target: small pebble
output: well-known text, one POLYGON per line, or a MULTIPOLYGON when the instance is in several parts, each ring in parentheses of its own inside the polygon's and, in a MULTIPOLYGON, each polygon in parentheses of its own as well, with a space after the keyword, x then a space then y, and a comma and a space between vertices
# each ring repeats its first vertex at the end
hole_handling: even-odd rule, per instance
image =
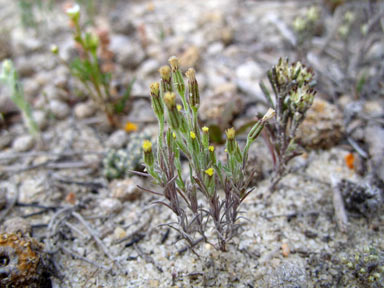
POLYGON ((63 119, 67 117, 69 115, 70 111, 70 110, 69 106, 65 103, 55 99, 50 101, 50 110, 55 117, 59 119, 63 119))
POLYGON ((26 219, 19 217, 16 217, 12 218, 5 220, 4 225, 4 232, 9 233, 21 233, 22 235, 29 234, 32 232, 32 228, 30 223, 26 219))
POLYGON ((127 234, 125 230, 120 227, 116 227, 113 234, 115 239, 118 240, 123 239, 127 234))
POLYGON ((106 142, 106 146, 109 148, 118 149, 124 147, 127 142, 128 138, 128 134, 123 130, 118 130, 111 134, 111 135, 106 142))
POLYGON ((92 116, 95 112, 95 106, 93 103, 87 102, 85 103, 78 103, 74 108, 74 113, 77 119, 84 119, 92 116))
POLYGON ((113 198, 109 198, 102 200, 100 203, 100 207, 103 212, 107 214, 118 213, 123 207, 122 203, 117 199, 113 198))
POLYGON ((33 146, 35 142, 34 138, 30 135, 24 135, 19 137, 18 137, 13 141, 12 148, 17 152, 24 152, 30 150, 33 146))
POLYGON ((46 128, 48 124, 48 121, 47 116, 45 112, 40 110, 35 110, 37 111, 33 111, 33 118, 37 124, 40 130, 42 130, 46 128))
POLYGON ((283 243, 281 246, 282 252, 282 254, 284 257, 288 257, 290 254, 290 248, 288 244, 287 243, 283 243))
POLYGON ((137 186, 138 184, 139 186, 143 185, 143 183, 142 179, 136 176, 127 179, 121 180, 115 180, 110 183, 110 188, 113 197, 118 199, 122 201, 132 201, 136 200, 141 196, 142 192, 137 186))

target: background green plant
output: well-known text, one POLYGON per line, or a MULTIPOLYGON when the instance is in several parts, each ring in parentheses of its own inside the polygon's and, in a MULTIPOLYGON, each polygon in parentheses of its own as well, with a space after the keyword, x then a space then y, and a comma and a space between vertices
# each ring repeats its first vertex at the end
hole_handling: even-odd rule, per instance
POLYGON ((0 80, 4 85, 8 87, 10 94, 10 98, 21 111, 23 120, 30 134, 35 137, 39 137, 39 129, 37 124, 34 119, 32 114, 32 110, 30 105, 25 98, 24 93, 23 87, 20 81, 17 73, 11 60, 4 60, 2 64, 2 70, 0 76, 0 80))
POLYGON ((267 75, 273 92, 273 97, 263 82, 259 83, 269 104, 276 112, 276 118, 274 122, 269 125, 267 143, 273 159, 274 167, 274 176, 273 174, 270 190, 274 191, 278 183, 287 172, 287 165, 289 161, 300 154, 295 140, 296 130, 305 118, 305 114, 312 104, 316 91, 312 90, 315 84, 313 71, 300 62, 293 63, 289 63, 288 59, 283 60, 281 57, 278 64, 268 71, 267 75))

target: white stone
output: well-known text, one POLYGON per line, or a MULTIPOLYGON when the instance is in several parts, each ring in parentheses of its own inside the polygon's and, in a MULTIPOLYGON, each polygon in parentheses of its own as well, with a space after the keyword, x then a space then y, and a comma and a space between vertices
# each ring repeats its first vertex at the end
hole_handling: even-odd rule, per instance
POLYGON ((74 108, 74 113, 77 119, 84 119, 89 117, 93 115, 95 112, 96 108, 94 104, 90 102, 87 102, 83 103, 78 103, 74 108))
POLYGON ((126 143, 128 139, 128 137, 127 133, 123 130, 117 130, 110 136, 106 142, 107 147, 111 148, 116 149, 122 148, 126 143))
POLYGON ((103 199, 100 203, 100 207, 102 212, 108 214, 116 213, 120 211, 122 211, 121 210, 123 206, 121 202, 118 199, 114 198, 106 198, 108 199, 103 199))
POLYGON ((69 115, 70 111, 70 110, 69 106, 65 103, 58 100, 51 100, 50 103, 50 110, 55 117, 59 119, 63 119, 69 115))
POLYGON ((17 137, 13 142, 12 147, 15 151, 20 152, 24 152, 30 150, 33 146, 35 142, 34 138, 30 135, 22 135, 24 136, 17 137))

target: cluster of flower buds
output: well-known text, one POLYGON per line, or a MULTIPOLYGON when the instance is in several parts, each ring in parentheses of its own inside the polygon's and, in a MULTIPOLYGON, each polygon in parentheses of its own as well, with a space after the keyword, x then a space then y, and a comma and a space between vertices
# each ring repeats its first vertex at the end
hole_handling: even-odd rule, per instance
POLYGON ((306 85, 305 85, 301 87, 294 87, 291 92, 290 94, 289 101, 290 106, 289 109, 293 112, 298 112, 301 114, 305 113, 311 106, 313 102, 316 93, 313 89, 306 85))
POLYGON ((281 90, 285 88, 292 83, 297 84, 297 86, 301 86, 310 83, 313 79, 314 74, 312 69, 308 68, 303 64, 300 61, 290 64, 288 58, 284 59, 280 58, 278 63, 270 73, 274 73, 272 75, 276 80, 278 89, 281 90))
POLYGON ((274 89, 278 92, 280 99, 284 105, 282 106, 283 111, 288 110, 292 116, 296 113, 304 114, 311 106, 316 92, 312 89, 314 73, 313 73, 312 69, 308 68, 303 64, 301 62, 289 63, 288 59, 280 59, 278 63, 268 74, 271 83, 274 89))
POLYGON ((320 9, 316 6, 311 6, 306 12, 304 16, 300 16, 296 17, 293 23, 293 28, 296 33, 301 33, 305 32, 308 28, 312 26, 319 20, 320 16, 320 9))

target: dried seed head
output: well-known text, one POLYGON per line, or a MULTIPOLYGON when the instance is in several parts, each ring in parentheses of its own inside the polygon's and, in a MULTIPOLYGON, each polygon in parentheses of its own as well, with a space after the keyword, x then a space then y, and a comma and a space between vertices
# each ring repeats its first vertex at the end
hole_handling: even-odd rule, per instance
POLYGON ((195 75, 195 71, 193 68, 189 68, 187 72, 186 73, 187 78, 188 76, 188 81, 189 97, 188 99, 191 107, 197 109, 199 108, 200 102, 200 98, 198 84, 195 75))
POLYGON ((263 115, 262 122, 265 122, 271 119, 275 116, 275 110, 271 108, 270 107, 264 116, 263 115))
POLYGON ((192 82, 196 80, 195 74, 195 70, 193 68, 189 68, 185 74, 187 76, 188 80, 188 81, 192 82))
POLYGON ((172 71, 177 71, 179 68, 179 61, 177 57, 175 56, 171 56, 168 61, 169 61, 170 65, 171 65, 172 71))
POLYGON ((160 95, 160 86, 158 82, 153 82, 150 86, 150 92, 152 97, 159 97, 160 95))
POLYGON ((165 81, 169 81, 171 76, 171 70, 169 66, 165 65, 163 66, 159 69, 159 71, 160 75, 163 80, 165 81))
POLYGON ((167 109, 171 109, 176 106, 176 97, 175 93, 171 92, 166 92, 164 96, 164 101, 166 105, 169 108, 167 109))

